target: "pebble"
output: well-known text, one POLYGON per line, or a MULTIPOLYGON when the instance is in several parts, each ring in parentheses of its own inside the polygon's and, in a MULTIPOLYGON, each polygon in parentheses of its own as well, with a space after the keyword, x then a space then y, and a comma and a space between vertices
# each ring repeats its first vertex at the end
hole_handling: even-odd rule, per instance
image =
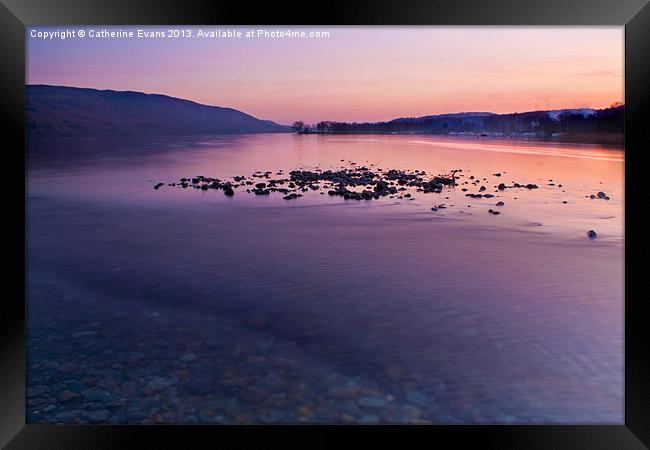
POLYGON ((59 371, 63 373, 70 373, 75 372, 77 371, 79 367, 77 364, 71 362, 68 362, 61 364, 58 368, 59 371))
POLYGON ((54 416, 54 420, 55 422, 64 423, 69 423, 73 420, 72 419, 80 417, 82 413, 82 411, 78 410, 66 410, 68 411, 63 411, 59 413, 54 416))
POLYGON ((57 397, 59 401, 66 402, 80 398, 80 394, 67 390, 60 392, 57 397))
POLYGON ((191 377, 184 382, 183 386, 188 393, 194 395, 205 395, 211 393, 214 389, 214 381, 213 377, 209 374, 205 373, 201 373, 191 377))
POLYGON ((360 396, 357 402, 360 406, 370 408, 383 408, 387 406, 388 402, 384 398, 372 396, 360 396))
POLYGON ((406 392, 406 400, 415 405, 420 407, 425 408, 429 405, 429 401, 426 396, 422 393, 416 390, 410 390, 406 392))
POLYGON ((101 410, 94 411, 87 414, 87 419, 92 423, 102 423, 107 421, 110 417, 110 411, 109 411, 105 409, 101 409, 101 410))
POLYGON ((328 396, 332 398, 344 400, 349 400, 355 398, 359 395, 360 389, 358 386, 342 386, 340 387, 333 387, 328 390, 328 396))
POLYGON ((49 389, 45 386, 35 386, 26 389, 26 397, 28 398, 39 397, 45 395, 48 391, 49 389))
POLYGON ((242 400, 247 403, 259 403, 266 399, 268 395, 267 391, 266 391, 260 387, 255 386, 245 389, 239 393, 238 397, 242 400))
POLYGON ((180 357, 179 360, 183 362, 190 362, 196 360, 197 358, 196 354, 192 353, 188 353, 180 357))
POLYGON ((169 379, 161 377, 155 376, 146 384, 145 389, 145 393, 150 394, 159 392, 164 390, 176 384, 177 380, 174 378, 169 378, 169 379))
POLYGON ((381 419, 377 416, 372 414, 367 414, 369 415, 364 415, 359 419, 359 423, 362 424, 368 425, 375 424, 379 424, 381 419))

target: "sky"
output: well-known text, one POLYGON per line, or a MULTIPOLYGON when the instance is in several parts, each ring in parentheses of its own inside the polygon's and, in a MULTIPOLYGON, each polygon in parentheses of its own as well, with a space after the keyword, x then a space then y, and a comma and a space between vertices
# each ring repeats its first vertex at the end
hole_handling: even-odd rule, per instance
POLYGON ((236 28, 223 26, 171 27, 178 30, 191 29, 191 37, 137 37, 137 30, 168 32, 169 27, 121 27, 75 26, 27 28, 27 83, 125 90, 164 94, 205 104, 234 108, 260 118, 288 125, 297 119, 312 123, 323 120, 350 121, 377 121, 453 112, 483 111, 499 113, 582 107, 602 108, 624 99, 624 27, 269 27, 249 26, 236 28), (257 34, 259 30, 330 33, 327 37, 276 37, 257 34), (242 33, 241 37, 198 37, 199 30, 206 32, 235 30, 242 33), (38 36, 39 32, 58 31, 75 31, 75 37, 46 39, 38 36), (101 30, 134 31, 134 37, 95 37, 101 30), (83 38, 76 35, 80 29, 85 33, 83 38))

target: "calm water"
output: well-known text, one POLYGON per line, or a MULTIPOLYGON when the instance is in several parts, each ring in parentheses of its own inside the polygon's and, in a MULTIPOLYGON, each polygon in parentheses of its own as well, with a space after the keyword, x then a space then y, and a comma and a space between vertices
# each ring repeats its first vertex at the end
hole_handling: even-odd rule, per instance
POLYGON ((28 150, 28 422, 160 423, 623 423, 623 150, 604 146, 421 136, 331 136, 253 135, 175 140, 91 139, 32 141, 28 150), (414 200, 385 198, 360 202, 309 192, 299 200, 285 201, 279 193, 259 197, 239 190, 231 199, 220 191, 151 186, 201 174, 222 179, 262 171, 348 167, 351 161, 374 168, 421 169, 432 175, 463 168, 461 184, 474 175, 492 192, 498 183, 536 183, 540 189, 509 189, 488 200, 465 197, 479 187, 465 183, 437 195, 413 192, 414 200), (604 190, 611 200, 589 199, 588 195, 604 190), (505 202, 498 216, 487 214, 497 201, 505 202), (589 228, 599 232, 596 240, 586 238, 589 228), (443 202, 448 207, 433 213, 430 208, 443 202))

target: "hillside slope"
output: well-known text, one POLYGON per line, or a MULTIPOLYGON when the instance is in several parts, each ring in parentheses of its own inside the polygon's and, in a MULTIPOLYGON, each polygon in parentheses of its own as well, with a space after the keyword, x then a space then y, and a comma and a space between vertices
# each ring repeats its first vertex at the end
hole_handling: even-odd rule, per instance
POLYGON ((127 91, 118 91, 43 85, 26 85, 27 132, 29 136, 109 136, 132 135, 192 135, 289 132, 290 128, 270 121, 258 119, 235 109, 204 105, 178 98, 161 95, 127 91))

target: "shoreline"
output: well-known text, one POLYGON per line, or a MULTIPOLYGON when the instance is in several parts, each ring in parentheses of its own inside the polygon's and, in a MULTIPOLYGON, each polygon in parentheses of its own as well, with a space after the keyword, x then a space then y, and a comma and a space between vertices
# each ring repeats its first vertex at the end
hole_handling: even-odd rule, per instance
POLYGON ((620 146, 624 148, 624 133, 612 133, 608 132, 598 133, 568 133, 556 136, 548 136, 521 134, 513 134, 483 133, 479 132, 473 133, 448 133, 444 134, 438 133, 412 132, 298 132, 292 134, 299 135, 340 136, 353 136, 357 135, 372 136, 421 136, 447 138, 481 139, 485 140, 496 139, 516 141, 524 141, 546 143, 567 143, 620 146))

